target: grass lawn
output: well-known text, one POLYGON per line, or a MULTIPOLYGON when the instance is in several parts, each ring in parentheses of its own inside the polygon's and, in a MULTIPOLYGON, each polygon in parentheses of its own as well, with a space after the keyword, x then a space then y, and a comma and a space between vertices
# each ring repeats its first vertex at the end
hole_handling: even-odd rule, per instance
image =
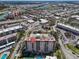
POLYGON ((55 53, 55 57, 56 55, 58 59, 65 59, 65 57, 61 50, 57 50, 55 53))
POLYGON ((75 47, 71 44, 67 44, 67 47, 72 50, 73 53, 79 54, 79 49, 75 47))

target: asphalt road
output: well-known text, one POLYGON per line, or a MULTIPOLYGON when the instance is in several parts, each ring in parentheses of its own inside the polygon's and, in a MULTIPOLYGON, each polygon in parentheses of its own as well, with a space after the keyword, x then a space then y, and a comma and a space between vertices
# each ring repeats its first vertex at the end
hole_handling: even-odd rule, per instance
POLYGON ((63 43, 62 42, 60 38, 59 41, 58 39, 61 49, 63 52, 66 58, 67 59, 79 59, 79 57, 78 57, 69 50, 65 48, 63 43))

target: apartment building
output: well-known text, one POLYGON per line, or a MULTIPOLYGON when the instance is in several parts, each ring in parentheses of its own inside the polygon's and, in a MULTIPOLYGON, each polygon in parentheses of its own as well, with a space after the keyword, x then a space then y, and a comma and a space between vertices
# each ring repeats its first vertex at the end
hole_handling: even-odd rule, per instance
POLYGON ((40 53, 45 53, 43 54, 48 53, 49 53, 54 51, 55 45, 56 42, 54 37, 49 34, 44 32, 40 33, 36 32, 38 33, 34 32, 30 34, 29 38, 24 39, 26 40, 25 43, 25 49, 24 47, 25 51, 29 52, 27 51, 33 52, 37 54, 40 53))

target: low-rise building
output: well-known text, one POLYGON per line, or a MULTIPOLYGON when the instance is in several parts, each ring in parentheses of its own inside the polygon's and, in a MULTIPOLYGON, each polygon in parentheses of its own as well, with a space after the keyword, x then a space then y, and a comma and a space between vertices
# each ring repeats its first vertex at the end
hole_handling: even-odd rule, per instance
POLYGON ((16 32, 20 30, 21 28, 22 30, 22 26, 18 25, 16 26, 15 26, 7 28, 0 29, 0 53, 12 48, 12 45, 16 43, 15 42, 17 38, 16 34, 18 34, 16 32))
POLYGON ((40 22, 43 24, 48 22, 48 20, 44 19, 40 19, 40 22))

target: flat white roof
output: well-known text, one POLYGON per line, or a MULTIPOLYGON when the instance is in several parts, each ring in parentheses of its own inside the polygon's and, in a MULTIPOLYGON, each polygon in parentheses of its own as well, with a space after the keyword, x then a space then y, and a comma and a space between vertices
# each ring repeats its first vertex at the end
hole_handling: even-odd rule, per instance
POLYGON ((79 31, 79 29, 71 26, 60 23, 57 24, 63 26, 64 26, 68 28, 70 28, 74 30, 79 31))
POLYGON ((55 16, 56 19, 59 19, 61 17, 55 16))
POLYGON ((79 41, 76 43, 79 44, 79 41))
POLYGON ((32 20, 26 20, 30 23, 35 22, 32 20))
POLYGON ((55 56, 46 56, 46 58, 44 59, 57 59, 57 57, 55 56))
POLYGON ((75 19, 79 20, 79 16, 78 18, 75 19))
POLYGON ((23 27, 19 25, 17 26, 16 26, 4 29, 0 30, 0 33, 6 32, 11 30, 15 30, 23 27))
POLYGON ((29 17, 25 16, 21 16, 26 19, 29 17))
POLYGON ((79 18, 79 15, 72 15, 71 17, 79 18))
POLYGON ((45 23, 49 21, 45 19, 44 19, 40 19, 42 24, 43 23, 45 23))

